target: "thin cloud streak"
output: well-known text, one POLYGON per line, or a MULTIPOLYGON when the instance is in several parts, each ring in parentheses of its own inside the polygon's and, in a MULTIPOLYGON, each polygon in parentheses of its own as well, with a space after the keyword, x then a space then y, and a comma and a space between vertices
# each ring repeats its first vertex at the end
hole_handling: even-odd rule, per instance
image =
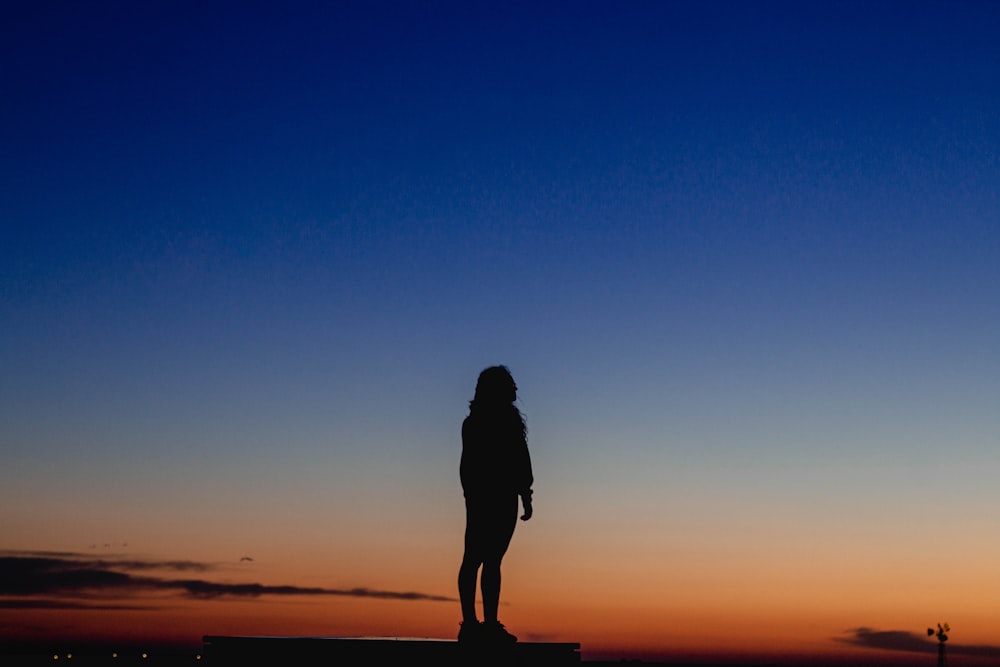
POLYGON ((112 610, 141 611, 154 609, 154 607, 142 605, 95 603, 84 603, 65 600, 11 598, 13 599, 0 599, 0 610, 99 610, 103 611, 112 610))
MULTIPOLYGON (((925 634, 901 630, 889 630, 881 631, 866 627, 859 627, 847 631, 853 636, 835 638, 839 642, 861 647, 904 652, 936 653, 938 641, 928 641, 925 634)), ((968 645, 956 644, 949 642, 947 646, 947 653, 953 655, 959 654, 971 656, 990 657, 1000 657, 1000 646, 982 645, 968 645)))
MULTIPOLYGON (((194 598, 209 599, 224 597, 255 598, 263 596, 339 596, 396 600, 453 602, 455 598, 410 591, 387 591, 358 587, 343 589, 250 583, 227 583, 196 579, 180 579, 132 575, 130 571, 168 570, 177 571, 207 571, 213 569, 211 565, 187 561, 155 561, 92 559, 79 554, 39 555, 24 555, 32 552, 17 552, 18 555, 0 555, 0 596, 15 598, 0 601, 11 608, 27 608, 28 601, 35 600, 36 608, 56 608, 59 604, 74 605, 49 598, 63 596, 74 598, 98 598, 109 595, 133 595, 161 591, 177 591, 194 598)), ((95 609, 102 606, 80 605, 66 608, 95 609)))
POLYGON ((192 561, 169 560, 165 561, 126 559, 106 555, 100 558, 96 558, 92 555, 78 552, 0 550, 0 558, 14 557, 28 559, 34 558, 78 562, 88 562, 97 567, 112 568, 120 570, 147 570, 162 569, 178 571, 206 571, 217 568, 217 565, 192 561))

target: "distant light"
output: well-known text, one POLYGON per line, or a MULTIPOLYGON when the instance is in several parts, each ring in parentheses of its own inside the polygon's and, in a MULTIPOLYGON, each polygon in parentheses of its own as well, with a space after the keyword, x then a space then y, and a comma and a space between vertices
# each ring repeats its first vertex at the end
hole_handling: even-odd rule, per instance
POLYGON ((199 654, 198 653, 195 657, 196 660, 201 660, 202 658, 203 657, 199 654))
POLYGON ((117 658, 118 656, 117 652, 113 652, 112 654, 112 658, 117 658))
POLYGON ((144 653, 141 654, 141 658, 144 659, 146 659, 148 656, 148 654, 144 652, 144 653))
POLYGON ((54 656, 53 654, 53 659, 56 660, 60 659, 59 658, 59 657, 56 653, 54 656))

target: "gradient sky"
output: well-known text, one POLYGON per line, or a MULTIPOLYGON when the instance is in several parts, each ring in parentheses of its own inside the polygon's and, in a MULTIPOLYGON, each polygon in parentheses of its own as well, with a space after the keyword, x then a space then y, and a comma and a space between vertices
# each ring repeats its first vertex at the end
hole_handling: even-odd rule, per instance
POLYGON ((913 648, 935 655, 926 627, 950 622, 953 666, 1000 655, 1000 44, 998 2, 918 2, 228 3, 5 1, 0 18, 0 639, 81 637, 199 642, 203 633, 455 636, 460 618, 455 584, 465 519, 458 477, 459 429, 481 368, 506 363, 517 380, 535 468, 535 518, 519 525, 505 563, 502 620, 524 639, 582 642, 584 658, 717 656, 914 659, 913 648))

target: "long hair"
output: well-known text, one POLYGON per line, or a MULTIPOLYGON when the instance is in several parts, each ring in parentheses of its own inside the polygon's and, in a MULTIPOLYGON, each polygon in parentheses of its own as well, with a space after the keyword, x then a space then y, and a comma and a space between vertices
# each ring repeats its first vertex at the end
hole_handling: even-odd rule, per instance
POLYGON ((488 419, 516 419, 522 435, 526 437, 526 426, 523 416, 514 404, 517 397, 517 386, 508 368, 502 364, 485 368, 480 374, 477 381, 474 397, 469 404, 471 416, 484 417, 488 419))

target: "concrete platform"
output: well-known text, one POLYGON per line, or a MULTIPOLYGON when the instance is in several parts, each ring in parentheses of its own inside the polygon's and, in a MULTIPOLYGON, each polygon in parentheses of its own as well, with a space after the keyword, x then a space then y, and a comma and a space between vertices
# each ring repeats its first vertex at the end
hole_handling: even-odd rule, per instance
POLYGON ((488 665, 519 667, 560 667, 580 664, 580 643, 519 642, 503 646, 469 646, 453 640, 391 637, 307 637, 285 636, 209 636, 203 637, 206 665, 229 667, 257 664, 278 666, 321 665, 352 667, 359 664, 422 665, 429 663, 434 667, 458 667, 488 665))

